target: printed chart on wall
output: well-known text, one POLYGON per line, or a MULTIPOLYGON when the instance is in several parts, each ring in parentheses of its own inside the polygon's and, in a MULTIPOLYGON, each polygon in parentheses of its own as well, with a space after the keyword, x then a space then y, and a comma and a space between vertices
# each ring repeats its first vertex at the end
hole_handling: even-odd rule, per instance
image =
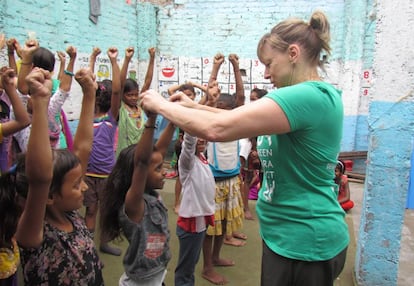
MULTIPOLYGON (((80 86, 73 80, 69 98, 66 101, 63 107, 67 115, 69 120, 78 119, 81 108, 82 96, 82 92, 80 86)), ((97 57, 94 68, 94 72, 96 76, 96 81, 99 82, 105 80, 112 80, 112 69, 110 61, 107 55, 103 53, 97 57)), ((79 53, 75 62, 74 71, 76 71, 82 68, 89 68, 89 60, 90 54, 84 53, 79 53)), ((138 63, 137 59, 132 59, 130 65, 129 63, 128 76, 129 78, 138 79, 137 73, 137 69, 138 63)), ((60 63, 57 57, 55 67, 54 74, 57 75, 59 71, 60 63)), ((118 61, 118 65, 122 66, 122 62, 118 61)), ((68 55, 65 62, 67 63, 69 60, 68 55)))
MULTIPOLYGON (((214 57, 202 57, 198 58, 178 57, 160 56, 157 62, 158 77, 159 83, 158 87, 160 92, 164 97, 168 97, 168 88, 173 85, 182 84, 189 82, 199 83, 205 86, 207 86, 213 64, 214 57)), ((264 67, 259 60, 245 59, 239 59, 239 68, 240 68, 244 85, 246 99, 248 102, 250 91, 254 88, 260 88, 268 90, 273 89, 273 85, 269 83, 269 80, 264 80, 264 67)), ((222 93, 235 94, 235 82, 233 68, 227 57, 219 70, 217 79, 222 93)), ((202 93, 197 90, 196 100, 200 100, 202 93)))

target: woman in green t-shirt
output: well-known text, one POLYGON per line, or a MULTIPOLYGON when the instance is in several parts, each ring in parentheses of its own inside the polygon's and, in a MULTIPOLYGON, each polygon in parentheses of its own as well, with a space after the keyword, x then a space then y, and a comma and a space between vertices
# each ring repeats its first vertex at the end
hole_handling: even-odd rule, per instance
MULTIPOLYGON (((260 234, 263 240, 261 286, 281 285, 332 286, 344 266, 349 238, 347 225, 344 219, 345 214, 337 201, 333 178, 342 136, 343 112, 341 92, 328 83, 323 82, 318 73, 322 53, 330 55, 330 32, 329 23, 324 13, 317 11, 312 14, 309 23, 299 19, 287 19, 278 24, 262 37, 257 48, 258 59, 265 65, 264 77, 269 80, 277 88, 255 102, 230 110, 221 110, 199 105, 186 99, 184 94, 173 95, 168 102, 154 91, 144 92, 140 98, 142 107, 147 110, 159 113, 190 134, 212 141, 227 141, 258 136, 258 152, 264 172, 263 181, 257 203, 257 213, 260 225, 260 234)), ((220 93, 217 82, 213 80, 208 85, 208 100, 213 100, 220 93)))

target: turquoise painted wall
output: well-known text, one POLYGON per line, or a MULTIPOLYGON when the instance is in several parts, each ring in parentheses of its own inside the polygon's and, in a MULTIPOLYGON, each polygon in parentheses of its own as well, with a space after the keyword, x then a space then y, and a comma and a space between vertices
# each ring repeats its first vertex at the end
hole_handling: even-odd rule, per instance
MULTIPOLYGON (((362 80, 362 71, 372 69, 375 62, 377 5, 387 1, 361 0, 304 1, 272 0, 251 1, 247 0, 181 0, 165 6, 153 5, 149 1, 143 2, 131 1, 130 6, 124 1, 101 0, 101 14, 96 25, 89 20, 89 2, 80 0, 63 1, 29 0, 0 0, 0 31, 23 42, 29 31, 35 31, 40 44, 54 50, 63 49, 68 45, 76 45, 80 52, 89 53, 93 45, 105 50, 114 44, 121 50, 133 44, 140 59, 147 59, 147 48, 155 45, 160 55, 196 57, 211 56, 218 52, 239 54, 243 58, 255 58, 257 42, 263 34, 279 21, 289 16, 297 16, 307 20, 313 10, 320 8, 329 15, 332 31, 332 56, 330 60, 341 65, 337 72, 336 83, 344 92, 344 101, 349 107, 345 115, 342 151, 371 150, 373 155, 368 166, 367 196, 364 201, 365 215, 361 224, 361 240, 364 244, 359 245, 360 254, 357 258, 358 276, 369 285, 395 285, 399 257, 398 253, 401 229, 401 206, 406 195, 409 164, 408 155, 412 150, 412 125, 407 128, 407 119, 414 123, 412 103, 394 104, 372 99, 370 82, 362 80), (388 227, 387 231, 383 231, 382 227, 388 227), (368 91, 366 96, 361 91, 368 91)), ((78 122, 72 121, 71 126, 75 130, 78 122)), ((378 96, 385 89, 374 91, 378 96)))
POLYGON ((373 285, 386 286, 397 285, 400 254, 401 233, 404 219, 404 211, 407 196, 409 172, 411 167, 410 158, 413 148, 413 125, 409 123, 414 121, 414 102, 391 102, 375 101, 370 104, 370 115, 368 119, 370 132, 369 136, 370 140, 369 145, 370 149, 369 162, 367 166, 367 178, 365 184, 364 198, 361 215, 356 263, 356 274, 359 285, 373 285))
MULTIPOLYGON (((256 45, 261 36, 279 21, 291 16, 300 17, 307 21, 312 11, 319 9, 324 10, 330 19, 332 34, 332 61, 360 61, 365 68, 369 68, 372 61, 373 39, 372 30, 375 26, 366 15, 372 7, 373 0, 361 1, 354 0, 342 1, 310 1, 264 0, 260 1, 214 0, 181 0, 169 5, 160 6, 145 2, 130 1, 130 5, 123 1, 101 0, 101 14, 96 25, 89 20, 89 1, 76 0, 64 1, 1 0, 2 7, 0 13, 0 28, 8 37, 13 36, 23 43, 29 31, 34 31, 41 44, 52 50, 63 50, 69 45, 77 46, 79 53, 90 53, 93 46, 99 46, 103 52, 109 47, 115 45, 120 49, 121 58, 125 47, 132 45, 136 48, 136 56, 144 60, 148 58, 147 48, 156 45, 159 55, 184 56, 189 57, 212 56, 219 51, 225 54, 236 53, 242 58, 256 58, 256 45)), ((345 114, 344 133, 342 147, 342 151, 367 150, 365 111, 354 108, 349 114, 345 114)), ((359 95, 349 95, 346 91, 349 85, 345 81, 340 87, 349 101, 359 101, 359 95)), ((352 81, 351 85, 359 85, 359 82, 352 81)), ((76 122, 71 125, 76 127, 76 122)))
POLYGON ((80 0, 62 1, 53 1, 41 0, 37 1, 25 0, 2 0, 0 14, 0 29, 8 37, 15 37, 23 44, 29 32, 34 31, 41 45, 53 50, 64 50, 69 44, 78 47, 78 52, 89 53, 95 45, 105 51, 111 46, 117 46, 122 51, 127 47, 132 45, 137 48, 139 56, 144 59, 148 57, 147 48, 156 43, 156 7, 148 3, 127 5, 124 1, 101 0, 101 13, 96 24, 89 20, 89 1, 80 0))
POLYGON ((315 9, 321 9, 327 14, 330 20, 332 29, 332 44, 333 52, 332 59, 341 58, 341 50, 345 34, 344 9, 347 1, 330 1, 328 5, 326 1, 310 1, 302 0, 298 1, 280 0, 243 1, 231 0, 224 1, 218 0, 186 0, 184 5, 168 5, 160 9, 158 17, 159 21, 159 48, 162 53, 168 55, 185 55, 191 57, 196 57, 202 55, 213 55, 219 51, 226 55, 230 53, 236 53, 243 58, 256 58, 256 50, 257 44, 262 35, 271 29, 274 25, 288 17, 297 17, 307 20, 315 9))

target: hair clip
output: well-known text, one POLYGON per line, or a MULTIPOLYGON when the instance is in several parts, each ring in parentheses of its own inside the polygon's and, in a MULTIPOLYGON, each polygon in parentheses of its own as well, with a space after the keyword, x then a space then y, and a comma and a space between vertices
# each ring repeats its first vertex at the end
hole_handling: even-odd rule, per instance
POLYGON ((17 168, 17 164, 12 165, 9 169, 8 172, 8 173, 12 174, 16 174, 17 168))

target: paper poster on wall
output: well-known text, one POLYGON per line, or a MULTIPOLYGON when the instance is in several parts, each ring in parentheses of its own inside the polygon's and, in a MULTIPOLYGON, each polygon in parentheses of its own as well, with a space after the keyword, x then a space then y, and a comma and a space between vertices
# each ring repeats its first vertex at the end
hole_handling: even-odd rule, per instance
MULTIPOLYGON (((229 83, 230 77, 229 66, 229 62, 227 58, 226 57, 220 68, 217 75, 217 81, 220 83, 229 83)), ((213 66, 214 61, 214 57, 204 57, 202 58, 203 68, 203 81, 205 80, 207 83, 210 76, 213 66)))
POLYGON ((178 84, 173 82, 167 81, 159 81, 158 87, 158 91, 163 97, 167 99, 169 98, 168 89, 172 86, 178 84))
POLYGON ((264 65, 257 59, 254 59, 250 61, 252 62, 251 66, 251 82, 254 83, 263 83, 269 81, 264 79, 264 75, 265 69, 264 65))
MULTIPOLYGON (((202 84, 206 87, 212 70, 214 57, 178 57, 160 56, 155 59, 154 74, 152 81, 151 88, 158 90, 164 97, 168 98, 168 88, 172 85, 182 84, 189 81, 202 84)), ((256 88, 263 88, 267 90, 274 89, 268 80, 264 79, 264 66, 256 59, 239 59, 239 67, 241 71, 246 100, 248 104, 251 89, 256 88)), ((218 73, 218 83, 222 93, 234 94, 236 90, 233 68, 227 56, 218 73)), ((81 89, 77 82, 73 80, 71 91, 71 95, 65 103, 64 107, 65 111, 67 110, 69 120, 78 119, 81 105, 81 89)), ((148 66, 148 60, 144 60, 132 59, 128 67, 127 77, 137 81, 141 89, 144 82, 148 66)), ((109 59, 104 53, 97 58, 95 66, 95 72, 98 81, 112 78, 112 71, 109 59)), ((75 71, 81 68, 85 68, 89 66, 89 54, 79 54, 75 63, 75 71)), ((202 95, 201 91, 196 88, 196 100, 200 99, 202 95)), ((55 74, 57 74, 59 66, 59 61, 57 61, 55 74)), ((117 63, 122 67, 122 61, 117 63)))
POLYGON ((195 58, 179 57, 179 81, 182 82, 190 82, 201 83, 202 79, 202 59, 200 58, 195 58))
POLYGON ((158 79, 161 81, 178 81, 178 65, 179 67, 178 57, 174 57, 160 56, 158 61, 159 71, 158 75, 159 75, 158 79))
MULTIPOLYGON (((82 96, 82 91, 80 85, 73 79, 70 94, 63 107, 69 120, 74 120, 79 118, 81 108, 82 96)), ((109 59, 106 54, 101 53, 97 58, 94 67, 96 77, 96 81, 101 81, 107 79, 112 79, 112 67, 109 59)), ((74 66, 74 72, 75 72, 82 68, 89 68, 89 64, 90 54, 84 53, 78 53, 74 66)), ((133 71, 137 65, 137 59, 132 59, 128 67, 133 69, 128 72, 128 77, 135 76, 133 71)), ((59 71, 60 63, 59 59, 56 56, 56 62, 54 71, 54 75, 57 76, 59 71)), ((68 55, 66 58, 66 64, 70 60, 68 55)), ((118 65, 122 66, 122 62, 118 61, 118 65)))

